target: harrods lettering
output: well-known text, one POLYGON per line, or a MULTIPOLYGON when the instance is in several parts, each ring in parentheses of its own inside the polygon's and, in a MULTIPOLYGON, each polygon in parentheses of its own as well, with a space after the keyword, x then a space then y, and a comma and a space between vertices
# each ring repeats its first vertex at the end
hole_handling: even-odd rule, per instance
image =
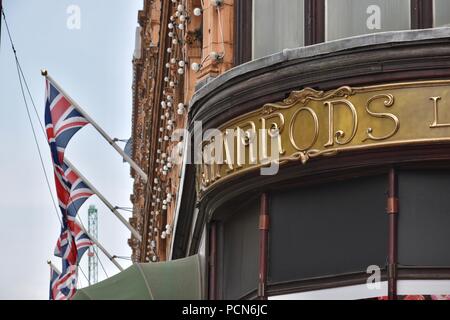
POLYGON ((286 162, 299 160, 304 163, 313 158, 361 148, 374 148, 400 144, 409 144, 428 140, 432 141, 450 140, 450 81, 432 81, 430 82, 397 84, 359 88, 344 87, 328 92, 317 91, 309 88, 293 93, 285 101, 266 105, 261 109, 232 120, 219 129, 220 135, 203 142, 203 154, 211 156, 211 149, 214 144, 214 159, 224 161, 205 161, 200 166, 200 174, 201 188, 205 188, 225 177, 265 166, 273 160, 281 164, 286 162))

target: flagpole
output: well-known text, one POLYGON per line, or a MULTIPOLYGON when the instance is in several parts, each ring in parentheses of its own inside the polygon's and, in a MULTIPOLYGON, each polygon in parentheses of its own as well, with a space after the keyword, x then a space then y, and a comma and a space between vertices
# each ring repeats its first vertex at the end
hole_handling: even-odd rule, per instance
POLYGON ((65 158, 64 161, 83 181, 100 199, 112 212, 126 227, 130 230, 134 237, 140 241, 142 241, 142 237, 130 224, 117 210, 95 187, 81 174, 67 158, 65 158))
POLYGON ((60 87, 50 75, 46 69, 41 70, 41 74, 45 77, 64 95, 77 110, 79 112, 83 115, 89 123, 93 125, 94 127, 113 148, 122 156, 125 161, 129 163, 132 168, 140 175, 145 184, 148 180, 147 174, 118 146, 115 142, 79 105, 60 87))
POLYGON ((90 234, 89 233, 79 221, 79 224, 83 231, 97 247, 101 250, 116 267, 121 271, 125 270, 122 267, 110 253, 100 244, 96 238, 95 238, 90 234))
POLYGON ((53 269, 60 274, 61 274, 61 271, 49 260, 48 259, 47 263, 50 267, 51 268, 53 269))

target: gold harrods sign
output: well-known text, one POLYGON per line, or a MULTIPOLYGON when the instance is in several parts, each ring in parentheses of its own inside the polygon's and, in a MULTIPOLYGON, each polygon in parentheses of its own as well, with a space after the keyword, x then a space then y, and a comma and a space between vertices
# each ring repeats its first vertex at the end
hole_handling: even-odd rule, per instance
POLYGON ((269 161, 275 161, 281 165, 291 161, 298 161, 304 164, 310 159, 321 156, 331 156, 341 152, 358 149, 377 148, 386 146, 450 141, 450 81, 434 81, 390 84, 356 88, 344 87, 327 92, 319 91, 309 88, 293 92, 283 102, 267 104, 260 109, 233 119, 219 128, 222 135, 221 141, 215 136, 204 139, 202 147, 204 158, 214 158, 204 161, 199 167, 197 178, 201 193, 215 184, 235 175, 269 166, 269 161))

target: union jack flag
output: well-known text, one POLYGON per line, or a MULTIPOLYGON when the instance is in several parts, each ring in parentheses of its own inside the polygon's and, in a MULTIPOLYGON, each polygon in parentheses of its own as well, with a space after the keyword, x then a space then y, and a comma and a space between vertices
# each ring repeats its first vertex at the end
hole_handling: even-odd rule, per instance
POLYGON ((68 265, 65 269, 54 282, 51 288, 51 297, 55 300, 68 300, 75 296, 78 277, 77 266, 72 266, 68 265))
POLYGON ((50 264, 50 281, 49 296, 49 300, 55 300, 55 294, 54 296, 55 289, 57 285, 57 280, 59 279, 60 273, 60 272, 56 270, 52 264, 50 264))
POLYGON ((76 172, 75 172, 68 166, 64 162, 64 173, 65 181, 70 192, 69 199, 67 203, 67 212, 70 217, 75 217, 78 211, 87 199, 93 195, 94 193, 76 172))
POLYGON ((78 265, 83 255, 93 243, 79 225, 73 221, 69 221, 67 224, 68 228, 62 230, 60 238, 59 237, 55 251, 55 255, 62 258, 63 272, 60 274, 52 268, 51 274, 50 293, 50 300, 70 300, 76 292, 77 288, 78 275, 77 271, 78 265))
MULTIPOLYGON (((73 221, 68 221, 65 227, 64 226, 59 237, 54 252, 55 256, 63 258, 63 263, 65 262, 69 265, 78 265, 83 255, 88 249, 91 246, 95 244, 92 241, 77 222, 73 221)), ((65 269, 63 265, 63 273, 65 269)))
POLYGON ((62 167, 64 156, 64 152, 70 140, 76 132, 89 123, 88 121, 56 87, 47 79, 46 82, 46 95, 45 118, 46 131, 49 145, 51 149, 52 157, 54 164, 62 167))
POLYGON ((55 166, 55 181, 59 206, 63 215, 72 220, 76 216, 78 211, 87 199, 94 194, 94 193, 78 174, 74 171, 64 162, 62 166, 55 166))

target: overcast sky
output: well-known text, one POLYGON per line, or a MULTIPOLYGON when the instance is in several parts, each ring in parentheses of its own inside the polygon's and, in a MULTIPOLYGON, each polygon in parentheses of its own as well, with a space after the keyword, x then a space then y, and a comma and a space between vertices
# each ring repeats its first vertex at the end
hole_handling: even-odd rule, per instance
MULTIPOLYGON (((134 49, 138 10, 142 8, 142 0, 3 0, 6 16, 20 60, 41 117, 44 115, 44 81, 39 70, 45 66, 53 77, 112 137, 129 138, 131 133, 132 87, 132 57, 134 49), (81 14, 80 29, 69 29, 66 21, 72 17, 66 11, 71 5, 78 6, 81 14)), ((21 95, 14 59, 3 22, 0 55, 0 134, 3 146, 0 155, 0 299, 48 299, 49 271, 46 261, 50 259, 60 268, 60 259, 53 256, 54 247, 60 231, 59 225, 44 178, 21 95)), ((132 181, 129 174, 129 166, 122 163, 121 158, 91 126, 87 126, 76 134, 66 150, 66 155, 77 168, 116 206, 131 207, 129 197, 132 192, 132 181)), ((99 240, 113 254, 130 257, 131 251, 127 244, 130 233, 95 196, 87 201, 80 211, 83 220, 87 225, 87 207, 93 203, 99 209, 99 240)), ((48 145, 42 133, 37 132, 48 174, 52 172, 48 145)), ((100 254, 108 276, 117 273, 117 269, 104 255, 100 254)), ((82 268, 87 273, 87 254, 82 260, 82 268)), ((99 264, 99 279, 103 280, 106 276, 99 264)), ((84 287, 88 283, 80 273, 81 282, 84 287)), ((125 267, 131 263, 120 259, 121 264, 125 267)), ((122 212, 128 218, 131 214, 122 212)), ((49 177, 53 187, 53 178, 49 177)))

